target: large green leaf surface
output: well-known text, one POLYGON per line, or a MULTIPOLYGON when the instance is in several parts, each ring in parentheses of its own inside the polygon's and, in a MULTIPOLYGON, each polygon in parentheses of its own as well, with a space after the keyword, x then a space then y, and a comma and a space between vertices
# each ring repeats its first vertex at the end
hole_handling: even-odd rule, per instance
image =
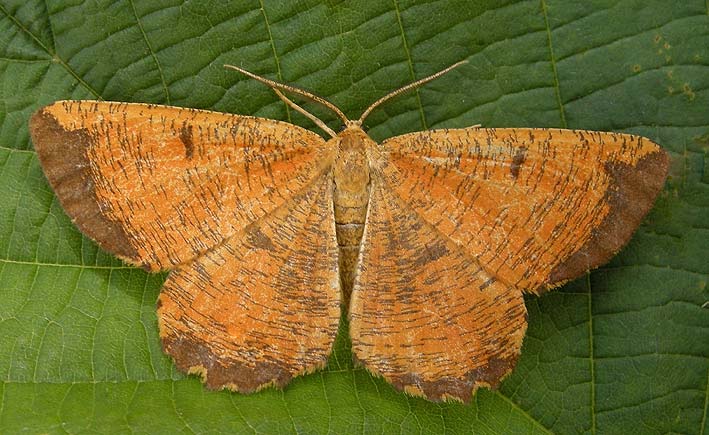
MULTIPOLYGON (((112 1, 0 0, 0 433, 512 433, 708 433, 709 320, 707 280, 709 266, 709 5, 705 0, 363 1, 112 1), (581 128, 642 134, 661 144, 672 156, 670 176, 654 207, 629 244, 609 264, 546 296, 526 298, 530 322, 519 365, 497 391, 481 389, 470 404, 437 404, 406 396, 353 364, 344 328, 326 369, 297 379, 283 391, 271 389, 252 395, 206 391, 197 378, 181 375, 160 349, 154 305, 164 278, 124 265, 80 234, 64 213, 44 177, 28 136, 27 122, 34 109, 59 99, 96 99, 162 103, 283 119, 313 129, 311 122, 286 107, 265 87, 221 66, 227 62, 312 90, 334 102, 353 118, 383 93, 463 59, 470 62, 444 77, 381 108, 368 119, 366 127, 376 140, 418 129, 474 125, 581 128)), ((315 108, 336 129, 337 120, 315 108)))

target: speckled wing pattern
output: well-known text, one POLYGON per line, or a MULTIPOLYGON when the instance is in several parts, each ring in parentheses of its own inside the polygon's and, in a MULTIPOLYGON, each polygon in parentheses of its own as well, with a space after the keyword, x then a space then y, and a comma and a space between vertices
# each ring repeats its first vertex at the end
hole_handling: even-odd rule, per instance
POLYGON ((325 150, 323 138, 299 127, 278 121, 198 110, 153 105, 86 101, 63 101, 39 109, 30 121, 33 141, 44 172, 68 215, 87 236, 124 260, 151 270, 172 269, 160 296, 158 315, 163 348, 183 371, 200 373, 210 389, 228 388, 249 393, 269 385, 283 386, 293 377, 325 365, 339 325, 340 293, 332 193, 331 154, 325 150))
MULTIPOLYGON (((123 260, 150 270, 171 270, 159 299, 158 317, 163 348, 183 371, 200 374, 209 388, 253 392, 270 385, 283 386, 296 376, 325 366, 337 332, 341 305, 340 273, 354 285, 348 312, 354 357, 371 372, 382 376, 399 389, 434 400, 469 400, 478 386, 495 387, 517 362, 527 324, 523 292, 542 293, 608 261, 631 237, 665 182, 669 156, 651 141, 634 135, 553 129, 486 129, 434 130, 398 136, 377 145, 354 123, 327 144, 320 136, 296 126, 272 120, 166 106, 88 101, 62 101, 42 108, 32 117, 30 130, 40 162, 65 211, 83 232, 123 260), (344 138, 367 159, 340 160, 344 185, 359 176, 363 198, 357 229, 364 227, 356 265, 349 261, 338 271, 338 237, 335 223, 337 176, 333 168, 344 138)), ((357 250, 356 240, 346 246, 357 250)))
POLYGON ((158 312, 164 351, 173 356, 178 367, 183 371, 202 375, 207 386, 216 389, 224 387, 241 392, 253 392, 271 384, 282 388, 293 377, 325 366, 338 329, 340 314, 340 292, 335 225, 332 215, 332 178, 326 174, 304 192, 202 257, 171 272, 160 295, 158 312))
POLYGON ((434 130, 404 135, 384 141, 373 155, 372 190, 350 309, 351 333, 355 357, 369 370, 382 376, 399 389, 434 400, 453 399, 467 401, 479 386, 495 386, 515 366, 527 324, 522 292, 539 293, 574 278, 610 259, 629 239, 662 188, 668 169, 668 154, 649 140, 633 135, 570 130, 470 128, 459 130, 434 130))
POLYGON ((482 385, 496 387, 502 377, 515 366, 526 330, 526 313, 522 293, 494 279, 475 259, 421 218, 375 171, 372 180, 370 203, 350 307, 350 331, 355 358, 369 370, 384 377, 398 389, 436 401, 451 399, 469 401, 475 388, 482 385))
POLYGON ((494 278, 523 291, 538 293, 558 286, 606 262, 624 246, 651 207, 666 178, 669 161, 668 155, 656 144, 645 138, 627 134, 551 129, 495 129, 469 128, 419 132, 392 138, 382 143, 382 151, 389 163, 383 167, 383 177, 396 194, 407 201, 413 210, 442 234, 472 255, 494 278))
POLYGON ((143 104, 88 101, 60 101, 38 110, 29 122, 33 142, 44 171, 63 207, 78 227, 104 249, 127 261, 152 271, 170 269, 197 257, 247 225, 277 208, 319 176, 327 162, 324 140, 315 133, 284 122, 201 110, 143 104))

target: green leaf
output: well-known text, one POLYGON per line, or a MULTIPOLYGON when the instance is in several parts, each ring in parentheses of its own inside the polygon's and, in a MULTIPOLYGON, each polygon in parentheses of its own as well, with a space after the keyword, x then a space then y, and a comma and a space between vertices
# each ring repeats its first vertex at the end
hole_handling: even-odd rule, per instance
POLYGON ((429 433, 709 433, 709 318, 707 289, 709 232, 709 7, 705 0, 435 1, 226 2, 165 0, 149 2, 96 0, 92 2, 0 0, 0 433, 176 433, 180 432, 429 433), (498 391, 480 390, 471 404, 436 404, 407 396, 352 365, 345 330, 341 331, 329 368, 297 379, 283 391, 270 389, 250 396, 205 390, 197 379, 181 375, 160 349, 154 305, 165 275, 150 275, 122 264, 80 234, 63 212, 42 173, 28 137, 27 118, 41 105, 60 99, 102 98, 108 100, 152 102, 284 119, 313 129, 311 122, 285 107, 267 88, 221 66, 227 62, 311 90, 333 101, 352 117, 381 95, 462 59, 470 62, 448 75, 379 109, 367 120, 370 133, 377 140, 417 129, 474 125, 584 128, 642 134, 661 144, 673 156, 670 177, 655 206, 629 244, 609 264, 547 296, 527 298, 530 324, 519 365, 498 391))

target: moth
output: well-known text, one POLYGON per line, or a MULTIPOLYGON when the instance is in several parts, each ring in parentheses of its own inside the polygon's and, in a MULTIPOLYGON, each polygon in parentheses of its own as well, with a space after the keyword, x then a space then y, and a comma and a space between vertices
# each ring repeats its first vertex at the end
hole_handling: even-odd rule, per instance
POLYGON ((424 131, 395 136, 377 145, 361 127, 368 114, 385 101, 455 69, 461 62, 393 92, 375 102, 356 120, 350 120, 334 104, 309 92, 232 67, 272 88, 285 103, 314 121, 331 138, 276 120, 160 105, 96 101, 60 101, 37 110, 30 120, 31 138, 45 174, 67 214, 84 234, 124 261, 152 272, 170 270, 159 297, 157 309, 162 346, 183 372, 199 374, 207 387, 250 393, 268 386, 284 387, 292 378, 326 366, 344 306, 348 317, 353 356, 357 362, 398 389, 433 401, 450 400, 469 402, 477 387, 495 387, 516 365, 528 322, 523 293, 542 294, 608 261, 627 242, 661 191, 667 174, 669 157, 658 145, 645 138, 627 134, 540 128, 471 128, 424 131), (298 94, 335 112, 345 126, 337 133, 282 93, 298 94))

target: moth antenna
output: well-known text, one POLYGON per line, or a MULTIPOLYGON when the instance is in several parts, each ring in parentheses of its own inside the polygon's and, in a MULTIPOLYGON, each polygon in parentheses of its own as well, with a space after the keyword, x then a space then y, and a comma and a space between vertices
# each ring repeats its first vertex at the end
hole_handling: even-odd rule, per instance
MULTIPOLYGON (((233 65, 224 65, 225 68, 236 70, 243 74, 268 86, 273 89, 279 89, 299 95, 311 100, 312 101, 320 104, 331 110, 346 124, 350 121, 339 108, 332 103, 323 98, 303 89, 293 86, 285 84, 265 78, 233 65)), ((295 109, 302 113, 299 109, 295 109)), ((284 102, 288 103, 285 99, 284 102)))
POLYGON ((312 121, 319 127, 329 134, 329 135, 334 138, 338 135, 331 129, 321 120, 314 115, 304 109, 285 96, 282 92, 275 88, 271 88, 276 94, 279 98, 295 110, 302 114, 308 118, 312 121))
POLYGON ((467 60, 462 60, 438 72, 413 82, 398 89, 384 96, 376 101, 367 108, 361 116, 358 121, 361 124, 368 115, 377 107, 386 101, 401 94, 425 84, 447 73, 457 67, 468 62, 467 60))

